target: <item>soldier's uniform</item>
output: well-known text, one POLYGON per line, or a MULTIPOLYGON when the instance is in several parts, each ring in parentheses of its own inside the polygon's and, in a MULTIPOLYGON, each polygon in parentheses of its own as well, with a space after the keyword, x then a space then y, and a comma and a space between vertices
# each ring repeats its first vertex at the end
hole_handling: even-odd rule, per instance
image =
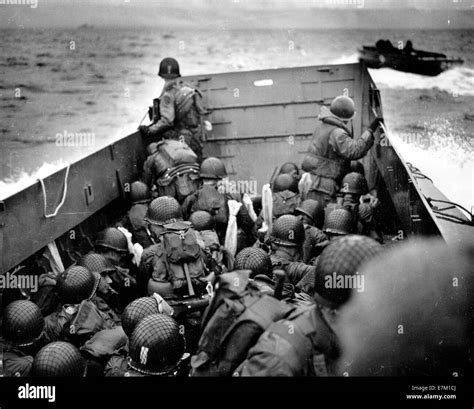
POLYGON ((162 139, 163 137, 171 139, 184 140, 196 154, 200 163, 202 156, 203 142, 202 134, 203 130, 201 126, 201 116, 205 111, 202 107, 199 100, 200 96, 199 92, 189 84, 177 78, 166 82, 160 97, 160 117, 157 122, 150 126, 148 132, 149 136, 156 140, 162 139))
POLYGON ((0 376, 11 377, 25 377, 30 375, 32 365, 33 361, 33 357, 25 353, 18 348, 6 345, 0 345, 0 358, 4 364, 0 368, 0 376))
POLYGON ((335 199, 341 179, 349 169, 351 160, 361 159, 368 151, 374 143, 373 131, 378 122, 373 125, 359 137, 353 139, 352 131, 347 127, 345 122, 351 119, 354 114, 354 110, 344 106, 354 102, 346 97, 337 97, 331 105, 331 110, 323 106, 320 113, 318 123, 306 156, 302 164, 302 169, 311 174, 312 184, 308 198, 319 200, 326 204, 335 199))
POLYGON ((336 336, 324 318, 319 308, 315 305, 303 311, 297 311, 294 318, 290 320, 283 320, 272 323, 268 329, 262 334, 254 347, 250 350, 247 358, 235 372, 235 375, 244 376, 328 376, 328 365, 336 360, 339 354, 339 350, 336 336))

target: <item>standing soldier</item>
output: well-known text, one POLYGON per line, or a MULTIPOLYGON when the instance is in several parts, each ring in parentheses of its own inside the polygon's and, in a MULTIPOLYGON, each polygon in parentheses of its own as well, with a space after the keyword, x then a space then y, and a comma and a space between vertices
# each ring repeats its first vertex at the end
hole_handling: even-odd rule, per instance
POLYGON ((187 143, 196 154, 201 162, 203 145, 202 136, 201 115, 207 113, 201 104, 201 96, 200 92, 189 84, 179 79, 181 76, 178 62, 173 58, 163 58, 160 64, 158 75, 165 80, 165 83, 159 101, 159 116, 153 118, 154 123, 150 126, 140 126, 139 129, 142 135, 149 137, 156 141, 165 138, 181 140, 187 143))
POLYGON ((365 132, 358 138, 353 139, 353 132, 348 126, 349 121, 355 116, 355 107, 352 99, 345 96, 338 96, 333 100, 329 109, 325 106, 321 107, 318 123, 306 156, 302 164, 302 169, 311 174, 312 184, 307 198, 318 200, 324 204, 335 201, 336 194, 339 188, 339 184, 343 176, 348 172, 351 160, 363 158, 373 144, 374 140, 373 134, 382 119, 376 118, 365 132))

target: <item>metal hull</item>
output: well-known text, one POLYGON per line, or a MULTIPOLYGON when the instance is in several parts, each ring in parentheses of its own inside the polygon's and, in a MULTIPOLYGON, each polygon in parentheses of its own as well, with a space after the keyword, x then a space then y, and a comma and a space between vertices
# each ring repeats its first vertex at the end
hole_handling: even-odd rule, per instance
MULTIPOLYGON (((345 92, 354 98, 358 113, 353 124, 356 135, 369 124, 376 114, 382 115, 380 95, 363 64, 345 64, 192 76, 183 78, 201 88, 204 96, 204 104, 213 110, 208 119, 215 125, 206 142, 205 155, 223 158, 232 180, 256 183, 258 192, 269 179, 276 165, 288 160, 300 164, 312 134, 320 106, 329 104, 334 97, 345 92)), ((43 212, 43 196, 39 182, 0 202, 0 266, 3 273, 15 267, 56 239, 62 257, 72 259, 72 249, 86 248, 91 245, 88 237, 111 222, 123 209, 124 198, 128 184, 139 177, 145 155, 145 147, 140 134, 134 133, 71 165, 66 199, 57 216, 45 219, 43 212)), ((416 179, 404 161, 390 143, 390 134, 385 133, 386 143, 377 143, 364 160, 368 180, 378 186, 383 205, 383 212, 380 216, 386 230, 407 237, 419 234, 441 236, 449 243, 472 239, 472 228, 436 217, 424 196, 446 199, 429 181, 416 179)), ((61 200, 65 171, 61 170, 45 179, 48 210, 54 209, 61 200)), ((463 217, 457 209, 450 209, 453 215, 463 217)), ((382 139, 379 131, 377 141, 382 139)))
POLYGON ((368 68, 374 68, 376 69, 385 67, 394 69, 399 71, 413 73, 428 76, 436 76, 450 68, 454 65, 462 64, 462 60, 450 60, 445 58, 435 57, 423 57, 416 55, 404 54, 400 52, 379 52, 375 47, 363 47, 365 48, 359 51, 359 60, 365 63, 368 68))

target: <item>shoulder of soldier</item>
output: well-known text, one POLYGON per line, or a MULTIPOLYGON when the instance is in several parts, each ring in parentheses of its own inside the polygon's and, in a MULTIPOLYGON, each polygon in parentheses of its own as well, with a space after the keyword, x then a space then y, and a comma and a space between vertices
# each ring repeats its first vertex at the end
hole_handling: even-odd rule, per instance
POLYGON ((19 354, 14 351, 6 351, 4 354, 4 363, 6 375, 16 377, 22 377, 29 376, 32 366, 34 358, 28 355, 19 354))
POLYGON ((157 243, 150 246, 145 249, 144 250, 141 257, 141 261, 143 262, 147 260, 148 258, 161 254, 162 250, 162 248, 161 243, 157 243))

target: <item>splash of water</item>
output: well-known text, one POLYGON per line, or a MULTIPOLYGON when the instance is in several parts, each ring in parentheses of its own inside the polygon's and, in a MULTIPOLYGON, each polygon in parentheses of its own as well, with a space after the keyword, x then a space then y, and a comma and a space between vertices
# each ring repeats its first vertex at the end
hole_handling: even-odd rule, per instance
POLYGON ((474 96, 474 69, 467 67, 456 67, 446 71, 435 77, 424 76, 416 74, 401 72, 389 68, 373 69, 369 69, 370 74, 377 85, 383 88, 414 89, 437 89, 453 94, 470 96, 474 96))
POLYGON ((34 184, 38 179, 42 179, 67 166, 67 162, 61 160, 50 163, 45 163, 38 169, 33 172, 29 173, 24 170, 21 170, 15 175, 0 181, 0 199, 4 199, 34 184))
POLYGON ((474 147, 471 140, 455 123, 445 119, 438 119, 424 125, 424 129, 419 133, 417 138, 407 138, 407 134, 399 133, 392 133, 392 139, 395 146, 406 161, 410 162, 433 180, 434 184, 451 200, 463 206, 469 210, 474 203, 474 147))

